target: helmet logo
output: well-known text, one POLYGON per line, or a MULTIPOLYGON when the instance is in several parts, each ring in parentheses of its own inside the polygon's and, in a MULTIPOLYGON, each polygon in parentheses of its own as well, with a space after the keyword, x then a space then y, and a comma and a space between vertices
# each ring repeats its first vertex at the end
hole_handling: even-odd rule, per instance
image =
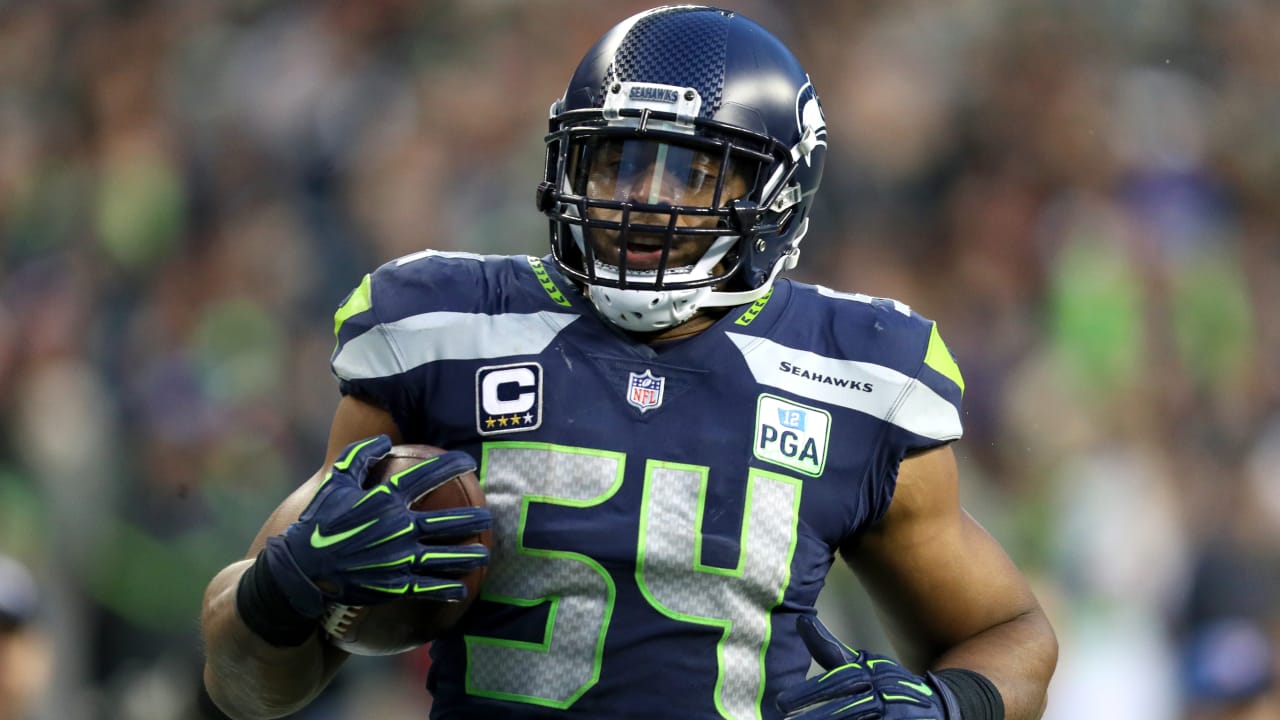
POLYGON ((802 151, 806 165, 812 165, 811 156, 812 150, 819 146, 826 146, 827 133, 825 119, 820 102, 811 82, 806 82, 797 94, 796 111, 797 127, 801 135, 802 151))
POLYGON ((654 376, 651 370, 647 369, 641 374, 630 372, 627 391, 627 400, 629 404, 639 409, 642 414, 650 410, 656 409, 662 404, 666 377, 654 376))

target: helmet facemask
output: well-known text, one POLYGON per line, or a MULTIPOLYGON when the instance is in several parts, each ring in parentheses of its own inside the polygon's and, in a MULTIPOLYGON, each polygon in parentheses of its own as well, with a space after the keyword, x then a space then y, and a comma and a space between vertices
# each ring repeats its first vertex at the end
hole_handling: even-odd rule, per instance
MULTIPOLYGON (((768 287, 754 293, 755 283, 740 281, 743 261, 759 238, 779 233, 792 216, 782 199, 794 166, 789 150, 767 137, 690 118, 693 113, 655 111, 621 102, 600 111, 578 111, 558 116, 559 129, 548 137, 548 173, 540 192, 540 205, 552 220, 552 249, 558 265, 574 280, 585 285, 594 304, 611 322, 635 332, 659 331, 680 324, 704 307, 735 305, 756 300, 768 287)), ((670 94, 696 98, 694 90, 622 83, 611 96, 670 94)))

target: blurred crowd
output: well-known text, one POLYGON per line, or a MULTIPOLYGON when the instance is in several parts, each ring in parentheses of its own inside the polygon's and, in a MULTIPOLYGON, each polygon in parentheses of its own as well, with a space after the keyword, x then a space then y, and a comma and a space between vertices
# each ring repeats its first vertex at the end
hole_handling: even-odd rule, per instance
MULTIPOLYGON (((37 720, 156 720, 220 718, 200 692, 199 604, 205 584, 219 568, 242 555, 267 512, 320 461, 337 390, 328 370, 333 310, 367 270, 418 248, 544 255, 547 224, 534 208, 547 110, 585 49, 610 25, 651 3, 574 0, 216 0, 0 0, 0 552, 32 570, 40 602, 0 626, 0 667, 23 660, 4 645, 23 626, 41 631, 54 659, 28 716, 37 720)), ((937 322, 966 375, 966 437, 958 446, 969 507, 1032 577, 1061 635, 1062 657, 1046 717, 1052 720, 1280 718, 1276 686, 1280 610, 1280 4, 1270 0, 725 0, 782 36, 805 64, 825 104, 831 155, 796 279, 903 300, 937 322)), ((354 661, 304 718, 422 717, 424 654, 354 661)), ((839 571, 822 611, 854 642, 884 642, 857 586, 839 571)), ((8 596, 0 573, 0 621, 8 596)))

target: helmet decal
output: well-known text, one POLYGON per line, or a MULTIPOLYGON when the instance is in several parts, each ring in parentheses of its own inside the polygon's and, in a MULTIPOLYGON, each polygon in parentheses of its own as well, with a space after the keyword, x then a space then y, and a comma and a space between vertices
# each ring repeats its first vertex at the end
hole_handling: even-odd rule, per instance
POLYGON ((812 148, 818 146, 826 147, 827 132, 825 118, 820 101, 810 81, 802 87, 797 95, 796 110, 797 128, 803 138, 807 130, 812 129, 814 139, 809 147, 804 151, 803 156, 806 164, 811 164, 812 148))

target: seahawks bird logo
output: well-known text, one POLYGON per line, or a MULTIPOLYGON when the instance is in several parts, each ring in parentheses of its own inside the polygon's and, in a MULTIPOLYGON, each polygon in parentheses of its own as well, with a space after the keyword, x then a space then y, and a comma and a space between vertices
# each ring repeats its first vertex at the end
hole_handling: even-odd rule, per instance
MULTIPOLYGON (((797 95, 796 108, 796 120, 798 129, 802 137, 808 127, 812 129, 816 138, 816 142, 813 147, 821 146, 825 148, 827 144, 827 133, 825 119, 820 102, 811 82, 807 82, 800 89, 797 95)), ((811 164, 811 151, 803 156, 807 166, 811 164)))

